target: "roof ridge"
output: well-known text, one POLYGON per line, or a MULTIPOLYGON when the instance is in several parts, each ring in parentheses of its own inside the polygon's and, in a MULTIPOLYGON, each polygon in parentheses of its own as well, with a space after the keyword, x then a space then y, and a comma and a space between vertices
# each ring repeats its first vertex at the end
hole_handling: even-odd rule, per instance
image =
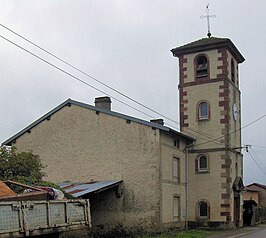
POLYGON ((245 187, 248 187, 254 185, 261 187, 266 189, 266 185, 265 185, 258 183, 255 182, 255 183, 250 184, 245 187))
POLYGON ((92 105, 74 100, 69 98, 62 103, 57 106, 39 118, 11 137, 3 142, 2 145, 8 145, 25 133, 30 131, 33 128, 45 120, 48 120, 52 115, 60 110, 64 107, 67 106, 71 106, 71 104, 85 108, 96 111, 100 112, 113 116, 121 118, 148 126, 161 130, 170 132, 170 131, 184 137, 185 138, 190 140, 194 140, 194 138, 188 136, 180 132, 174 130, 166 126, 162 125, 142 119, 131 116, 117 112, 112 111, 107 109, 96 107, 92 105))

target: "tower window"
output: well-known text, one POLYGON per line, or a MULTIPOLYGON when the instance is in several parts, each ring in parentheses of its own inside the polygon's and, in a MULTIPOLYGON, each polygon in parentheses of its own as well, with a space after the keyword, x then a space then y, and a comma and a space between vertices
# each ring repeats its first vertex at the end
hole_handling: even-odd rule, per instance
POLYGON ((205 202, 203 201, 199 203, 199 208, 198 206, 199 212, 199 218, 208 218, 208 204, 205 202))
POLYGON ((196 60, 196 76, 197 78, 206 77, 208 76, 208 61, 206 57, 204 56, 199 56, 196 60))
POLYGON ((198 120, 205 120, 209 119, 209 106, 207 102, 201 102, 198 106, 198 120))
POLYGON ((233 58, 231 61, 231 78, 232 82, 235 82, 235 68, 233 58))
POLYGON ((201 155, 198 159, 198 171, 200 172, 204 172, 208 171, 208 160, 206 156, 205 155, 201 155))

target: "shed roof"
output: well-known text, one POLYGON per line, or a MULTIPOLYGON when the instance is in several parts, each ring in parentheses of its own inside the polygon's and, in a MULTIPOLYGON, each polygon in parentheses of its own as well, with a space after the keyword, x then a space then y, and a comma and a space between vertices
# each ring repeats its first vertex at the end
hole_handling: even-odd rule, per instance
POLYGON ((21 136, 25 133, 26 133, 39 124, 66 106, 74 105, 77 106, 96 111, 116 117, 117 117, 134 122, 138 123, 155 128, 160 130, 174 133, 181 137, 182 137, 190 141, 194 141, 195 139, 165 126, 161 125, 157 123, 147 121, 137 118, 123 114, 108 110, 108 109, 101 108, 97 107, 87 104, 70 99, 67 99, 67 100, 56 107, 35 121, 25 128, 8 139, 2 143, 2 147, 4 145, 12 145, 12 142, 21 136))
POLYGON ((239 63, 242 63, 245 59, 230 39, 226 38, 211 37, 209 38, 203 38, 181 46, 175 48, 171 50, 174 56, 179 57, 180 55, 198 52, 209 50, 216 49, 220 47, 226 47, 234 56, 239 63))
POLYGON ((69 182, 65 182, 58 185, 65 191, 73 196, 73 197, 78 198, 82 197, 82 196, 94 193, 98 193, 118 186, 124 181, 120 180, 112 180, 110 181, 95 181, 82 183, 76 182, 77 183, 69 182))

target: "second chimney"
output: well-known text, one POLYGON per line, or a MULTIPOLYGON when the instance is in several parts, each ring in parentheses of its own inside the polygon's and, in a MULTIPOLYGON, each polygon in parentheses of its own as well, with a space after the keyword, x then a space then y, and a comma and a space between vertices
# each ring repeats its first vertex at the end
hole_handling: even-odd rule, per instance
POLYGON ((111 98, 107 96, 102 96, 104 97, 99 97, 95 98, 95 107, 106 109, 111 110, 111 98))

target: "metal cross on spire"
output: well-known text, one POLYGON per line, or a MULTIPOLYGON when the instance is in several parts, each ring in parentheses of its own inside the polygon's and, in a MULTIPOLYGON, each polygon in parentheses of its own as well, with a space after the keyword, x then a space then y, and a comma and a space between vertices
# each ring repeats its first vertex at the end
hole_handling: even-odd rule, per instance
POLYGON ((217 16, 213 14, 214 15, 210 15, 209 12, 209 4, 207 4, 206 7, 206 14, 205 16, 201 15, 200 17, 201 19, 203 18, 207 18, 207 25, 208 31, 207 35, 210 39, 211 36, 210 27, 210 17, 214 18, 217 16))

